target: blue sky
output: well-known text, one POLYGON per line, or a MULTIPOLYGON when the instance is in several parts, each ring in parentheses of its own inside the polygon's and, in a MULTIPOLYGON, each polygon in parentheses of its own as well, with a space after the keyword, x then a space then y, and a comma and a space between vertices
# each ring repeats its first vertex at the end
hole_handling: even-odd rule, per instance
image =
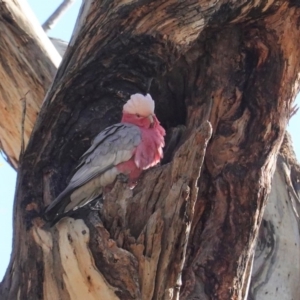
MULTIPOLYGON (((9 261, 11 249, 12 231, 12 210, 16 176, 16 172, 6 164, 2 157, 0 157, 0 196, 1 194, 0 203, 0 234, 1 238, 0 257, 0 280, 2 279, 9 261)), ((81 0, 76 0, 72 7, 66 12, 54 28, 48 32, 49 36, 61 39, 67 41, 70 39, 72 32, 81 3, 81 0)), ((41 0, 28 0, 28 2, 40 23, 42 24, 60 4, 63 0, 53 0, 49 1, 41 0)), ((300 121, 300 112, 291 119, 289 126, 289 130, 292 135, 294 145, 294 149, 297 155, 299 162, 300 160, 300 139, 299 135, 300 121)), ((300 97, 297 98, 296 102, 300 105, 300 97)))

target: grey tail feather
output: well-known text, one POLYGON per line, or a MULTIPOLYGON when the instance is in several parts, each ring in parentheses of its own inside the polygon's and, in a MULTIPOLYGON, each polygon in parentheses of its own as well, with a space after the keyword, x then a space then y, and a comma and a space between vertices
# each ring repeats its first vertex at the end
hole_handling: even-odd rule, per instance
POLYGON ((51 223, 51 227, 52 226, 68 213, 64 213, 65 208, 70 202, 71 201, 70 196, 73 190, 69 190, 65 189, 46 209, 44 215, 46 220, 51 223))
POLYGON ((51 220, 47 220, 49 223, 50 227, 52 227, 59 221, 63 218, 69 215, 72 212, 66 212, 68 213, 57 214, 51 217, 53 218, 51 220))
MULTIPOLYGON (((50 224, 51 227, 57 223, 58 221, 64 217, 74 213, 77 209, 71 209, 65 213, 65 209, 67 205, 71 202, 70 196, 74 190, 75 189, 66 189, 47 207, 44 214, 45 218, 50 224)), ((93 202, 102 198, 102 192, 101 194, 97 194, 95 195, 91 198, 86 201, 82 201, 84 202, 79 206, 78 205, 78 209, 83 207, 93 202)))

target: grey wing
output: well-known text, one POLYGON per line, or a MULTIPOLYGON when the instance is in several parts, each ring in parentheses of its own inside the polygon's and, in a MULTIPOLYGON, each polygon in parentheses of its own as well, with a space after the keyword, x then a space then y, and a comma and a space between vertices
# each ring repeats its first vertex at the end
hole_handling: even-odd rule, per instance
MULTIPOLYGON (((141 133, 139 128, 135 125, 123 123, 119 123, 105 129, 95 138, 91 146, 84 154, 76 172, 71 179, 71 180, 65 190, 50 204, 46 210, 45 215, 48 220, 55 220, 59 219, 59 215, 78 205, 82 206, 92 199, 106 184, 111 178, 106 178, 105 174, 109 175, 108 169, 112 172, 115 166, 130 159, 133 155, 134 151, 141 141, 141 133), (83 184, 84 188, 79 189, 83 184), (84 185, 88 182, 88 187, 84 185), (86 194, 84 197, 81 193, 86 194), (85 189, 88 189, 87 194, 85 189), (105 176, 99 176, 103 174, 105 176)), ((110 175, 116 174, 113 172, 110 175)))
POLYGON ((139 128, 135 125, 123 123, 119 123, 109 127, 100 133, 94 140, 90 148, 83 154, 81 162, 77 168, 78 168, 77 172, 73 175, 68 187, 76 188, 82 185, 116 165, 122 162, 129 160, 132 156, 136 147, 141 143, 141 133, 139 128))

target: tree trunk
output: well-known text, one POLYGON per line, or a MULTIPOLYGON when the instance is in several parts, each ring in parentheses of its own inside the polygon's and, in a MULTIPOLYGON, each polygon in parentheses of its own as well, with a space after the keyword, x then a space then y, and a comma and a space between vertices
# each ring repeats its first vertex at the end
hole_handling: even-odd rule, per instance
POLYGON ((51 83, 57 68, 61 60, 60 56, 42 29, 35 17, 30 10, 25 0, 5 0, 0 2, 0 30, 1 34, 0 45, 1 52, 0 67, 0 147, 5 153, 11 165, 17 169, 22 142, 26 146, 30 137, 32 129, 41 106, 45 94, 51 83), (24 107, 26 102, 26 113, 23 119, 24 107))
MULTIPOLYGON (((4 299, 224 299, 247 299, 255 245, 268 196, 280 146, 282 142, 292 102, 297 92, 296 82, 300 65, 299 46, 299 28, 300 8, 297 1, 219 1, 95 1, 85 1, 72 40, 50 90, 47 95, 20 166, 15 203, 13 253, 9 267, 0 288, 0 296, 4 299), (122 105, 132 93, 149 91, 156 101, 157 116, 168 131, 168 144, 163 164, 144 173, 137 187, 132 192, 119 182, 107 196, 100 211, 81 210, 72 218, 64 218, 52 229, 43 221, 43 210, 65 187, 81 155, 89 145, 92 138, 105 127, 119 120, 122 105)), ((261 279, 255 274, 248 297, 256 297, 265 291, 256 287, 261 279)), ((285 289, 294 288, 284 281, 285 289)), ((290 240, 299 238, 298 231, 290 240)), ((255 263, 254 272, 260 271, 255 263)), ((299 276, 299 268, 293 274, 299 276)), ((263 224, 269 224, 267 217, 263 224)), ((294 219, 293 227, 299 221, 294 219)))
POLYGON ((270 195, 265 211, 259 234, 255 255, 251 284, 249 294, 249 300, 259 299, 262 300, 269 300, 278 299, 282 300, 299 299, 300 291, 299 283, 300 273, 300 238, 299 234, 300 194, 300 188, 299 184, 300 174, 300 167, 297 163, 292 148, 288 133, 283 142, 277 161, 277 167, 272 182, 272 187, 270 195))

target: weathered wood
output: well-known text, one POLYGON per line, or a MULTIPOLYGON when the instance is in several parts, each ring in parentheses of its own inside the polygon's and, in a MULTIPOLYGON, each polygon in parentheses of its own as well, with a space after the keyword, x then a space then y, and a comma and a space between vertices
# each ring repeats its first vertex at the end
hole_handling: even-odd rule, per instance
POLYGON ((0 61, 0 148, 4 151, 13 167, 17 168, 21 149, 22 105, 21 99, 26 96, 27 109, 26 112, 24 137, 25 145, 27 145, 31 132, 42 103, 43 99, 56 71, 61 59, 58 53, 41 28, 25 0, 5 0, 0 2, 0 32, 1 36, 0 43, 1 56, 0 61))
POLYGON ((300 211, 300 202, 299 191, 300 169, 299 165, 296 161, 288 134, 285 137, 277 162, 277 167, 272 182, 272 187, 268 202, 265 211, 259 234, 256 250, 250 289, 248 299, 253 300, 257 299, 264 300, 268 300, 279 299, 283 300, 298 299, 300 294, 299 280, 300 276, 300 237, 299 233, 300 225, 299 215, 300 211))
POLYGON ((205 160, 205 168, 201 176, 200 191, 193 223, 193 229, 188 252, 188 260, 186 268, 186 281, 191 284, 182 290, 182 299, 192 299, 197 296, 201 299, 208 295, 217 299, 242 299, 242 294, 249 282, 243 273, 248 267, 267 197, 270 191, 271 180, 276 160, 276 156, 279 149, 288 117, 291 100, 295 98, 296 92, 294 84, 299 68, 300 58, 297 49, 299 40, 295 37, 299 34, 296 24, 300 13, 299 8, 289 6, 285 3, 264 19, 255 23, 233 24, 213 34, 214 39, 210 39, 205 45, 205 51, 211 53, 200 61, 199 70, 206 68, 206 72, 200 72, 195 81, 199 84, 194 94, 190 96, 189 121, 192 128, 198 121, 198 117, 206 107, 206 99, 213 99, 213 106, 210 120, 214 129, 213 136, 208 148, 205 160), (296 43, 290 45, 291 39, 296 43))
MULTIPOLYGON (((138 186, 133 192, 133 197, 129 197, 128 194, 121 193, 118 187, 108 195, 106 195, 100 214, 105 226, 108 230, 111 238, 115 240, 118 246, 126 249, 133 253, 138 262, 138 270, 142 299, 178 299, 181 282, 181 274, 184 262, 187 243, 194 212, 194 207, 197 196, 197 183, 205 154, 207 143, 211 135, 211 126, 207 121, 178 149, 171 164, 166 165, 147 172, 138 186)), ((93 252, 98 248, 92 248, 93 252)))
POLYGON ((133 192, 127 188, 126 184, 118 183, 110 193, 105 196, 99 219, 96 213, 92 213, 88 227, 80 220, 65 218, 56 225, 57 231, 52 229, 52 234, 40 228, 40 224, 36 223, 32 230, 34 239, 43 250, 43 263, 47 274, 43 282, 43 294, 52 299, 65 299, 65 292, 61 290, 59 280, 49 275, 53 272, 57 274, 65 273, 62 277, 63 283, 71 299, 178 299, 181 282, 181 274, 184 262, 187 243, 197 197, 197 184, 206 149, 212 130, 210 124, 206 122, 178 149, 172 163, 149 171, 145 175, 137 188, 133 192), (53 238, 58 238, 58 247, 54 246, 53 238), (74 285, 75 281, 81 284, 74 285), (157 279, 160 284, 155 284, 157 279), (102 273, 106 274, 105 278, 102 273))
POLYGON ((121 299, 140 299, 141 295, 154 299, 240 299, 247 295, 253 250, 269 192, 277 155, 284 133, 292 101, 297 91, 295 85, 300 65, 298 27, 300 8, 292 1, 256 1, 254 6, 253 1, 208 1, 203 2, 151 1, 86 1, 77 29, 43 106, 20 168, 15 206, 14 249, 10 265, 0 288, 0 295, 6 299, 46 299, 50 295, 64 299, 76 299, 76 293, 89 300, 104 294, 121 299), (64 188, 80 156, 90 144, 91 138, 107 125, 118 121, 122 105, 131 93, 149 91, 156 101, 158 117, 167 129, 180 125, 186 125, 180 147, 170 163, 146 172, 132 195, 119 182, 105 198, 100 212, 89 212, 88 208, 61 222, 53 229, 48 228, 42 219, 43 208, 64 188), (195 139, 188 139, 206 119, 211 122, 213 131, 211 139, 206 149, 209 134, 197 135, 195 139), (199 173, 205 148, 206 152, 199 180, 199 173), (197 145, 202 145, 199 153, 194 151, 197 145))

